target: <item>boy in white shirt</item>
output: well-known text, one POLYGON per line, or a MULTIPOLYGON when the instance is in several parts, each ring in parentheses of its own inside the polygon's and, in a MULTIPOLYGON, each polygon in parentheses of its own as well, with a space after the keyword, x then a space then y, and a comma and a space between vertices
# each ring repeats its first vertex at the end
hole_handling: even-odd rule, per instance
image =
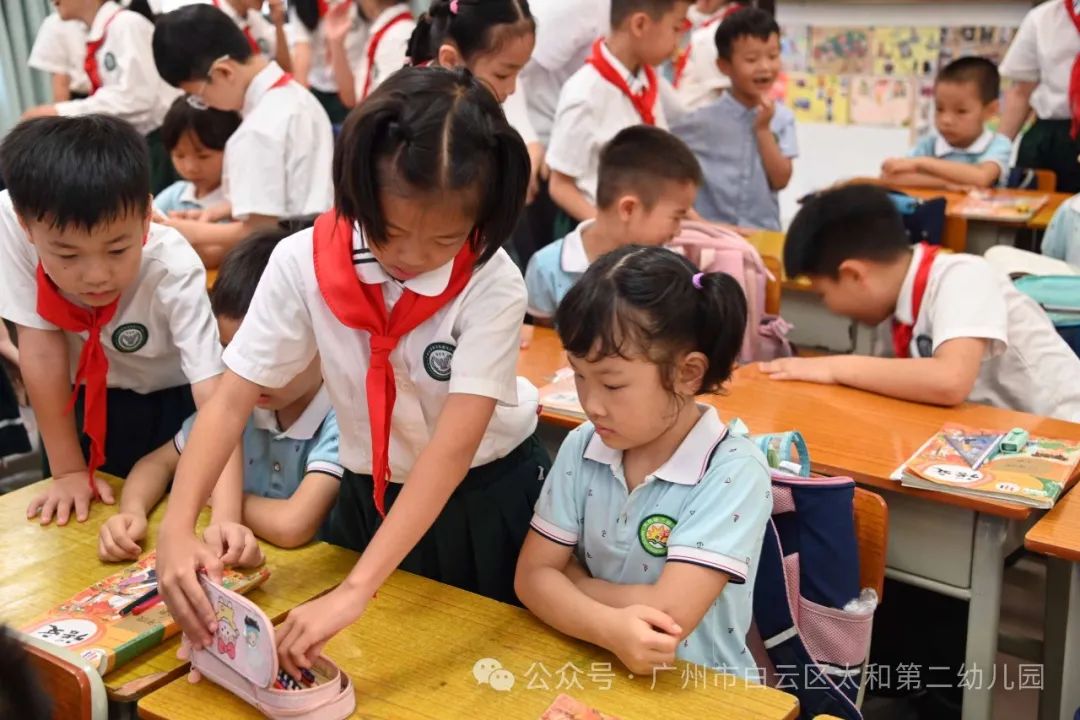
POLYGON ((54 102, 60 102, 88 97, 91 87, 84 67, 87 28, 77 20, 65 21, 56 13, 51 13, 44 20, 37 33, 27 64, 32 68, 50 74, 54 102))
POLYGON ((892 343, 878 342, 893 350, 884 357, 846 356, 783 359, 764 364, 762 370, 776 379, 841 384, 910 401, 949 406, 971 401, 1075 422, 1080 421, 1080 360, 1060 337, 1043 310, 983 258, 966 254, 943 254, 933 245, 909 246, 902 220, 884 189, 869 185, 851 185, 821 193, 804 205, 790 227, 785 248, 785 268, 790 276, 806 275, 830 311, 872 326, 891 320, 892 343))
POLYGON ((241 29, 253 51, 277 62, 287 71, 292 70, 292 64, 288 39, 288 20, 284 0, 268 0, 269 18, 263 14, 264 0, 182 0, 167 7, 165 11, 171 11, 187 5, 196 4, 209 4, 221 10, 241 29))
POLYGON ((242 33, 221 11, 206 5, 187 6, 159 18, 154 33, 154 59, 164 79, 188 93, 192 102, 225 111, 239 111, 243 120, 224 148, 223 185, 233 221, 223 222, 175 219, 168 221, 194 245, 226 250, 257 229, 276 226, 279 219, 320 213, 333 205, 331 173, 333 137, 329 119, 315 98, 274 62, 253 53, 242 33))
MULTIPOLYGON (((652 68, 670 58, 675 51, 685 18, 689 0, 611 0, 611 34, 607 39, 596 39, 586 65, 567 82, 562 91, 547 153, 547 163, 551 170, 550 193, 553 200, 570 217, 579 221, 596 217, 596 191, 600 148, 623 128, 640 123, 668 129, 664 105, 661 99, 662 85, 667 85, 652 68)), ((664 92, 674 99, 669 85, 664 92)))

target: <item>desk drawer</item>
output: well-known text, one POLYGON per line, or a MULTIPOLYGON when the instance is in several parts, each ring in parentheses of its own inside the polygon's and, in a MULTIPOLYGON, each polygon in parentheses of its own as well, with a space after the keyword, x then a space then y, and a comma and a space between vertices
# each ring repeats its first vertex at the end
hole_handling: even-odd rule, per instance
POLYGON ((925 501, 894 493, 878 491, 884 496, 889 508, 889 538, 887 560, 888 567, 963 589, 969 589, 974 536, 975 513, 969 510, 925 501))

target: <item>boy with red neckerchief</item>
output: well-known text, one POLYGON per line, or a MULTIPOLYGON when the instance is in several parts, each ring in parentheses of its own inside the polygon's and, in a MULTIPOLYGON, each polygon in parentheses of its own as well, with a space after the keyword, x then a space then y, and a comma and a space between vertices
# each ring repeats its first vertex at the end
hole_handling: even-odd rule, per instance
MULTIPOLYGON (((94 497, 113 503, 112 489, 94 471, 126 476, 136 460, 174 435, 188 414, 207 401, 222 370, 219 337, 206 292, 206 273, 197 255, 177 232, 150 222, 149 161, 144 141, 128 123, 109 116, 91 115, 77 118, 43 118, 24 122, 9 133, 0 147, 0 160, 8 190, 0 194, 0 315, 17 325, 23 375, 40 428, 53 481, 28 507, 28 517, 66 524, 74 507, 76 520, 83 522, 94 497)), ((247 559, 255 561, 259 552, 249 531, 240 531, 225 543, 236 550, 227 563, 247 552, 247 559)), ((240 493, 233 498, 215 497, 215 523, 220 531, 228 514, 239 520, 240 493)))
POLYGON ((672 87, 652 68, 673 56, 683 29, 690 0, 611 0, 611 35, 596 40, 584 66, 567 81, 560 95, 546 160, 551 170, 550 193, 556 204, 577 222, 596 217, 596 196, 600 151, 603 145, 626 127, 642 124, 668 129, 667 112, 676 107, 672 87))
POLYGON ((785 249, 785 268, 790 276, 806 275, 830 311, 869 325, 879 325, 889 337, 877 338, 885 358, 850 355, 815 358, 789 358, 764 364, 762 370, 778 380, 796 380, 845 385, 914 402, 950 406, 969 401, 1075 422, 1080 420, 1080 389, 1074 381, 1080 372, 1080 360, 1060 337, 1043 310, 982 257, 961 253, 949 254, 924 243, 911 248, 902 220, 885 191, 878 186, 854 184, 821 193, 804 205, 789 228, 785 249))

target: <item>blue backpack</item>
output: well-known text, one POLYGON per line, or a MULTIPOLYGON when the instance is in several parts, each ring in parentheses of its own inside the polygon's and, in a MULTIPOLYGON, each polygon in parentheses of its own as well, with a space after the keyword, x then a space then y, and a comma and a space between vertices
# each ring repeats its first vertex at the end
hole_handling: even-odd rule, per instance
POLYGON ((1028 275, 1017 279, 1013 282, 1019 290, 1033 299, 1044 309, 1058 332, 1075 353, 1080 354, 1080 276, 1059 275, 1055 276, 1028 275))

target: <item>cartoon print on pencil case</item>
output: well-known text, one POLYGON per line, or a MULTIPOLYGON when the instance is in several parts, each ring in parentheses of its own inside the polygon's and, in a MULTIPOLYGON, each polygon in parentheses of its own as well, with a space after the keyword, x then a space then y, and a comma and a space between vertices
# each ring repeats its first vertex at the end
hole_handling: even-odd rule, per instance
POLYGON ((236 659, 236 642, 239 636, 239 632, 234 621, 234 612, 232 604, 223 598, 219 598, 216 615, 218 620, 217 635, 217 649, 219 654, 227 655, 232 659, 236 659))
POLYGON ((257 620, 250 616, 244 615, 245 657, 248 667, 260 677, 268 675, 270 658, 269 654, 264 648, 260 648, 260 637, 261 629, 257 620))

